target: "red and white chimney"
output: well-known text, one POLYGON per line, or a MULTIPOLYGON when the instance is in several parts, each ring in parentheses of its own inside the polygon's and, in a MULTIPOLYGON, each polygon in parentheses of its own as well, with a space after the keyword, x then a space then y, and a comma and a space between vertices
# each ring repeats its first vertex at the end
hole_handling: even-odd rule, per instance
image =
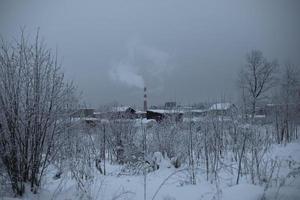
POLYGON ((146 112, 148 108, 147 107, 147 89, 148 88, 144 87, 144 111, 146 112))

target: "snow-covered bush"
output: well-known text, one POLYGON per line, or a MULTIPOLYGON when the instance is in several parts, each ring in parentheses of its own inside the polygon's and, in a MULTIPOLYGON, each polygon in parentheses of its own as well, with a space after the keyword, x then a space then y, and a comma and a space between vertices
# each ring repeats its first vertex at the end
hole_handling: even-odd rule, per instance
POLYGON ((16 195, 22 196, 25 191, 25 184, 29 183, 32 191, 36 193, 39 187, 46 168, 49 164, 59 147, 56 146, 56 141, 60 139, 60 135, 65 132, 68 127, 68 120, 76 101, 72 84, 65 83, 64 75, 61 71, 58 63, 57 56, 52 53, 39 38, 39 33, 33 40, 25 37, 23 30, 19 39, 15 40, 11 43, 1 40, 0 49, 0 128, 1 135, 0 140, 0 157, 10 180, 11 186, 16 195))

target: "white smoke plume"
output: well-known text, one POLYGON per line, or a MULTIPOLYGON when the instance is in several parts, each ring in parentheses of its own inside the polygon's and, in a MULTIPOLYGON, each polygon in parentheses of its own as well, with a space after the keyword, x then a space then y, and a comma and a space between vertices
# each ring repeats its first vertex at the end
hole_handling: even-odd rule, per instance
POLYGON ((129 43, 128 48, 127 57, 113 65, 110 70, 109 73, 112 80, 125 84, 126 84, 130 87, 144 88, 146 80, 145 79, 146 77, 161 86, 161 81, 163 76, 166 71, 170 71, 171 69, 170 65, 168 65, 169 58, 169 54, 165 52, 152 47, 147 46, 136 40, 129 43))
POLYGON ((137 68, 131 65, 124 63, 119 63, 119 64, 113 67, 110 72, 110 75, 113 80, 118 81, 122 83, 124 83, 131 87, 134 87, 143 88, 145 84, 142 76, 138 74, 137 68))

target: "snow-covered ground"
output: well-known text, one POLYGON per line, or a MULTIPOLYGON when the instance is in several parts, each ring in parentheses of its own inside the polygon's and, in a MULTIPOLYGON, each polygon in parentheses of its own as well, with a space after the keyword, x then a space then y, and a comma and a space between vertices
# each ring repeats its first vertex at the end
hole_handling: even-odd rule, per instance
MULTIPOLYGON (((188 173, 183 167, 179 169, 163 167, 156 171, 149 173, 146 178, 146 196, 147 200, 153 200, 156 192, 155 200, 210 200, 214 199, 227 200, 257 200, 264 199, 269 200, 273 199, 290 200, 295 200, 300 199, 300 140, 286 145, 273 145, 270 152, 266 156, 277 160, 280 164, 280 168, 276 173, 278 185, 271 182, 268 189, 262 186, 250 184, 245 180, 241 181, 242 183, 238 185, 233 184, 236 177, 231 176, 227 173, 221 173, 219 183, 205 181, 205 171, 200 168, 197 175, 197 184, 193 185, 187 184, 188 177, 188 173)), ((105 176, 98 174, 87 189, 87 193, 94 199, 109 200, 125 199, 136 200, 140 200, 144 199, 144 175, 125 175, 121 173, 121 166, 115 165, 107 165, 107 175, 105 176)), ((38 194, 34 195, 28 191, 22 199, 40 199, 44 200, 57 199, 67 200, 78 199, 81 194, 77 188, 75 181, 70 179, 68 175, 63 175, 61 179, 54 180, 55 168, 50 168, 43 184, 42 188, 38 194)), ((0 199, 9 200, 16 200, 16 198, 2 197, 0 199)), ((86 195, 81 198, 86 199, 86 195)))

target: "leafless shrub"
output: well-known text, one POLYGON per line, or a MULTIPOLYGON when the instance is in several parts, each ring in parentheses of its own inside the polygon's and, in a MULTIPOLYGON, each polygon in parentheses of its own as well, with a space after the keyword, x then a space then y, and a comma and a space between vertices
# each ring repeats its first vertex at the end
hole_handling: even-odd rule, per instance
POLYGON ((25 190, 24 183, 30 183, 32 191, 35 193, 39 187, 46 168, 55 154, 55 146, 61 133, 65 131, 67 127, 67 121, 74 103, 74 87, 64 81, 64 75, 60 72, 60 68, 57 60, 57 56, 52 54, 51 50, 46 48, 45 42, 41 41, 37 32, 34 42, 30 42, 24 35, 24 31, 22 29, 20 39, 12 43, 6 43, 2 39, 0 49, 0 130, 1 134, 0 145, 0 151, 2 162, 6 166, 6 171, 10 179, 12 189, 16 195, 22 195, 25 190))

